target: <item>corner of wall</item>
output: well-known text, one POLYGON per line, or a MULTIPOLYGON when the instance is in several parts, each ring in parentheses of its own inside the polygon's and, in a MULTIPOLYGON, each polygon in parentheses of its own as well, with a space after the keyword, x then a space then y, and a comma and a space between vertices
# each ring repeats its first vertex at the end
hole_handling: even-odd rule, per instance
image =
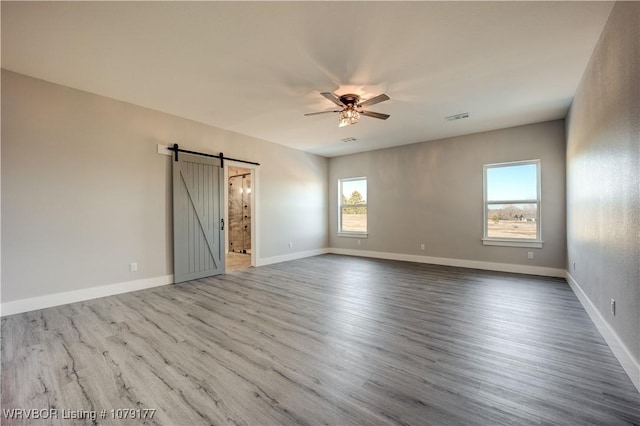
POLYGON ((256 259, 256 266, 263 266, 294 260, 325 254, 330 253, 330 249, 326 248, 320 248, 322 249, 317 249, 293 253, 289 254, 256 259))

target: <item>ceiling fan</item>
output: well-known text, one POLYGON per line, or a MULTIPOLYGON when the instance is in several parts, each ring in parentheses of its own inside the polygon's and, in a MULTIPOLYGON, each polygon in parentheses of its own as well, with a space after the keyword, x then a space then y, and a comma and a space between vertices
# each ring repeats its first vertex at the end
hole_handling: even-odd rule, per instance
POLYGON ((339 113, 339 127, 343 127, 349 125, 357 123, 361 115, 384 120, 390 117, 390 115, 369 111, 363 110, 362 107, 373 105, 391 99, 386 94, 382 94, 369 99, 362 101, 358 95, 352 94, 347 94, 338 96, 331 92, 324 92, 320 94, 343 109, 310 113, 304 115, 309 116, 330 113, 339 113))

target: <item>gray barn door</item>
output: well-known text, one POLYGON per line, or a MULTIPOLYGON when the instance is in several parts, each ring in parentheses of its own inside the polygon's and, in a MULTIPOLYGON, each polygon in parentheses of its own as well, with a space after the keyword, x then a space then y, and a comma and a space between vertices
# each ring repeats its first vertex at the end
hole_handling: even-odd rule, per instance
POLYGON ((179 153, 178 161, 173 161, 173 212, 174 246, 174 282, 176 283, 224 273, 225 269, 223 242, 222 196, 223 170, 219 159, 179 153))

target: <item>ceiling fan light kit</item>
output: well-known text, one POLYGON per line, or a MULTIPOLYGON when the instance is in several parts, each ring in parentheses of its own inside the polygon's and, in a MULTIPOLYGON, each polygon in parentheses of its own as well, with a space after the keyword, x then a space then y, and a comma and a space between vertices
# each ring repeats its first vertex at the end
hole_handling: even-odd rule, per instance
POLYGON ((338 127, 344 127, 358 122, 360 118, 360 114, 355 109, 351 108, 347 108, 347 109, 340 111, 338 118, 339 118, 339 122, 338 127))
POLYGON ((325 111, 305 114, 307 116, 316 115, 326 113, 339 113, 338 118, 338 127, 344 127, 352 124, 356 124, 359 120, 361 115, 384 120, 388 119, 390 115, 369 111, 363 110, 363 106, 373 105, 390 99, 386 94, 382 94, 361 102, 360 96, 353 94, 347 94, 338 96, 331 92, 324 92, 320 94, 342 108, 342 110, 325 111))

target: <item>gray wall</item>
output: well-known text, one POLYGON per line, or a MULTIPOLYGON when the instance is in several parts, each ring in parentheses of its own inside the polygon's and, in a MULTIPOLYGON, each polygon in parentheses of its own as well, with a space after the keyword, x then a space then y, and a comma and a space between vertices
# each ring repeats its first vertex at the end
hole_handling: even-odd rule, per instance
POLYGON ((565 132, 563 120, 542 123, 368 152, 330 159, 329 166, 330 206, 330 247, 471 260, 559 268, 565 268, 565 132), (483 246, 483 164, 540 158, 542 182, 542 237, 544 244, 542 249, 483 246), (337 182, 339 178, 366 176, 368 180, 368 221, 369 235, 358 247, 356 239, 337 236, 337 182), (534 251, 534 260, 527 260, 527 251, 534 251), (426 251, 419 251, 420 243, 426 243, 426 251))
POLYGON ((262 258, 327 247, 327 184, 328 160, 278 145, 144 108, 2 70, 2 302, 103 285, 172 274, 170 157, 158 155, 156 145, 178 142, 191 149, 213 152, 224 152, 227 156, 259 162, 259 253, 262 258), (129 262, 138 262, 139 272, 129 273, 129 262), (288 241, 294 242, 294 249, 288 249, 288 241))
POLYGON ((640 357, 640 106, 640 2, 618 2, 614 7, 608 22, 594 51, 573 102, 567 122, 567 190, 568 270, 605 319, 618 335, 638 362, 640 357), (610 301, 613 297, 617 303, 617 312, 614 317, 610 311, 610 301))

